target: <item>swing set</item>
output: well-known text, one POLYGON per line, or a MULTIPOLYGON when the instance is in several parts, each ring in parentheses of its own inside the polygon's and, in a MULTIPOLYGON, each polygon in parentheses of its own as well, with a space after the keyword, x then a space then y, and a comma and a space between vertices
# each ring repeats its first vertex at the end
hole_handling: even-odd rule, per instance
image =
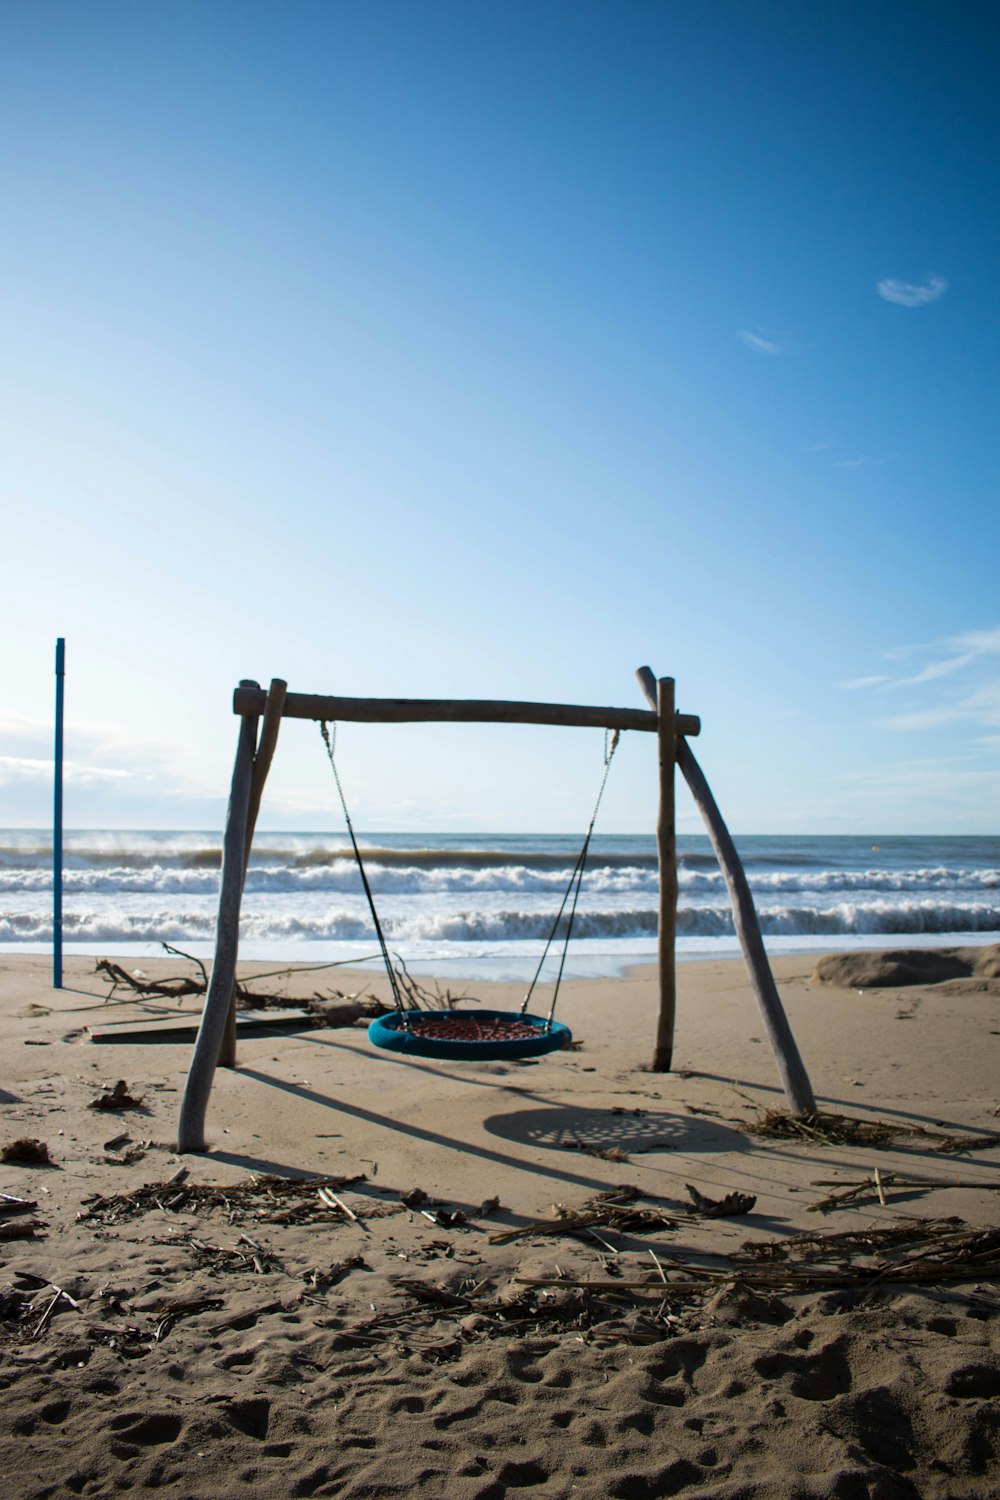
POLYGON ((702 814, 730 894, 735 926, 791 1109, 800 1116, 815 1110, 815 1099, 771 974, 747 881, 735 847, 687 740, 700 733, 700 719, 675 712, 673 678, 656 678, 647 666, 635 673, 650 707, 637 709, 483 700, 364 699, 289 693, 285 681, 274 679, 265 693, 255 681, 240 681, 232 705, 241 722, 225 829, 215 959, 180 1110, 177 1148, 182 1152, 204 1152, 207 1108, 216 1066, 236 1065, 235 983, 241 902, 255 825, 282 718, 318 721, 394 1001, 392 1009, 371 1024, 368 1036, 375 1046, 389 1051, 447 1060, 530 1057, 560 1050, 572 1040, 570 1030, 554 1018, 592 836, 620 734, 628 728, 658 735, 659 798, 657 841, 659 875, 658 970, 660 1001, 652 1069, 664 1073, 671 1068, 675 1011, 675 954, 677 891, 674 767, 679 766, 702 814), (462 722, 572 725, 606 730, 603 772, 588 830, 520 1010, 430 1011, 407 1007, 390 957, 335 759, 336 725, 343 722, 462 722), (563 937, 548 1015, 539 1016, 528 1008, 561 928, 563 937))

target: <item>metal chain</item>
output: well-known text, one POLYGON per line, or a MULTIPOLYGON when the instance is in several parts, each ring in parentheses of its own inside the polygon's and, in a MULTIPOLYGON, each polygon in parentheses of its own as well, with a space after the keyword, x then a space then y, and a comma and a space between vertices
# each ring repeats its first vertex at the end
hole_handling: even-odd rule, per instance
POLYGON ((334 722, 332 737, 326 721, 322 721, 320 728, 340 799, 345 820, 378 940, 397 1011, 402 1012, 406 1010, 400 990, 398 980, 391 962, 380 921, 368 880, 360 849, 356 840, 352 823, 336 764, 334 750, 336 738, 336 722, 334 722))

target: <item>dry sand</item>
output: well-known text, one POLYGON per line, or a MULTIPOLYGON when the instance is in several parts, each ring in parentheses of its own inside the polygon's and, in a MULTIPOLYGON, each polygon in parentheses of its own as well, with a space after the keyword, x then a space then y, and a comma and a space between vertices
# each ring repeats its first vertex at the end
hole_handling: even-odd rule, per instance
MULTIPOLYGON (((161 1492, 184 1497, 271 1496, 582 1497, 990 1497, 1000 1490, 1000 1296, 996 1276, 1000 1154, 989 1138, 1000 1126, 1000 980, 986 978, 859 992, 814 982, 814 958, 778 960, 779 986, 823 1110, 977 1136, 976 1144, 945 1154, 934 1137, 899 1138, 889 1149, 753 1138, 746 1125, 762 1109, 783 1104, 772 1059, 741 965, 722 961, 680 966, 677 1071, 649 1073, 656 1001, 652 974, 569 986, 559 1008, 583 1047, 528 1063, 441 1064, 374 1052, 361 1029, 325 1029, 240 1040, 239 1070, 218 1072, 209 1113, 210 1154, 179 1159, 172 1147, 190 1041, 96 1042, 85 1028, 128 1017, 196 1012, 198 1002, 110 1003, 90 960, 70 960, 63 991, 52 991, 47 959, 0 957, 0 1006, 6 1061, 0 1094, 0 1147, 23 1137, 46 1143, 53 1165, 3 1165, 0 1190, 38 1204, 35 1212, 0 1217, 0 1495, 21 1497, 161 1492), (872 1264, 889 1254, 893 1229, 899 1254, 922 1255, 908 1283, 886 1274, 844 1287, 846 1243, 822 1251, 828 1281, 752 1289, 763 1272, 785 1272, 789 1237, 857 1232, 872 1264), (627 1186, 641 1194, 586 1227, 497 1238, 627 1186), (868 1183, 879 1173, 962 1185, 893 1187, 822 1214, 809 1206, 833 1190, 816 1182, 868 1183), (919 1269, 955 1260, 971 1229, 994 1231, 956 1281, 917 1283, 919 1269), (737 1191, 757 1200, 735 1218, 694 1216, 686 1185, 716 1200, 737 1191), (142 1105, 116 1114, 88 1107, 120 1078, 142 1105), (306 1175, 346 1179, 325 1204, 306 1175), (260 1173, 279 1174, 278 1187, 251 1186, 260 1173), (32 1238, 5 1238, 34 1222, 32 1238), (746 1243, 773 1246, 747 1259, 746 1243)), ((362 982, 333 971, 296 976, 290 996, 362 982)), ((475 985, 485 1003, 511 1004, 511 987, 475 985)), ((143 969, 188 973, 186 964, 166 959, 143 969)))

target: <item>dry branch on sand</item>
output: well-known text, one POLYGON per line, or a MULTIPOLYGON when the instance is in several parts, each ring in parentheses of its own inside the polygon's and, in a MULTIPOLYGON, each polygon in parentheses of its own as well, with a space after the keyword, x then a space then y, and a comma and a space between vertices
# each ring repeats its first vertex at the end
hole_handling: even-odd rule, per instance
POLYGON ((874 1149, 895 1148, 907 1140, 933 1143, 934 1150, 944 1153, 989 1149, 1000 1144, 1000 1134, 986 1132, 975 1135, 960 1135, 927 1127, 915 1122, 905 1123, 863 1118, 819 1111, 797 1116, 780 1109, 764 1109, 751 1122, 740 1126, 756 1138, 795 1140, 823 1146, 861 1146, 874 1149))
MULTIPOLYGON (((110 982, 106 1003, 124 993, 119 999, 180 999, 206 996, 209 985, 208 973, 202 960, 163 942, 165 952, 195 965, 198 975, 167 975, 149 980, 141 971, 130 973, 121 965, 109 959, 98 959, 94 970, 110 982)), ((378 1017, 394 1008, 364 990, 348 994, 338 989, 294 1001, 309 1012, 314 1024, 321 1027, 349 1026, 378 1017)), ((236 1009, 264 1009, 289 1005, 288 981, 293 977, 360 962, 355 959, 314 965, 295 965, 235 980, 236 1009), (266 987, 265 981, 284 980, 284 985, 266 987)), ((394 970, 398 989, 408 1009, 452 1009, 468 998, 464 993, 456 996, 433 981, 429 987, 414 979, 399 956, 395 955, 394 970)))
MULTIPOLYGON (((86 1202, 78 1215, 78 1220, 113 1225, 156 1211, 197 1213, 212 1208, 222 1208, 233 1222, 238 1218, 278 1224, 330 1221, 330 1206, 319 1197, 319 1190, 339 1190, 367 1181, 363 1173, 351 1177, 311 1176, 296 1179, 263 1174, 243 1182, 226 1185, 170 1181, 143 1185, 129 1193, 96 1197, 86 1202)), ((400 1211, 400 1205, 375 1203, 365 1211, 369 1217, 400 1211)))
POLYGON ((660 1210, 650 1210, 634 1207, 635 1199, 649 1196, 636 1187, 624 1186, 598 1195, 590 1200, 580 1209, 569 1209, 560 1204, 554 1206, 555 1218, 530 1221, 526 1224, 493 1234, 489 1238, 490 1244, 504 1244, 516 1239, 538 1235, 572 1235, 602 1227, 622 1233, 648 1233, 673 1227, 671 1218, 660 1210))
POLYGON ((826 1235, 799 1235, 784 1239, 744 1244, 738 1253, 714 1265, 671 1257, 658 1260, 659 1278, 591 1280, 575 1280, 563 1277, 517 1277, 517 1284, 538 1287, 576 1286, 591 1290, 631 1291, 665 1300, 692 1296, 736 1281, 754 1290, 789 1293, 852 1288, 872 1290, 883 1284, 929 1285, 988 1281, 1000 1275, 1000 1229, 973 1229, 958 1219, 914 1221, 906 1225, 826 1235))

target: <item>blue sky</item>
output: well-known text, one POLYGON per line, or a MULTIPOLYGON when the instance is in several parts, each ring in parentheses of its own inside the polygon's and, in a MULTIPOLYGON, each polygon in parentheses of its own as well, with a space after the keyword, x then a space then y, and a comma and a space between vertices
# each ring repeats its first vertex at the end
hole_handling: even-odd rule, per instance
MULTIPOLYGON (((299 691, 638 704, 634 667, 676 676, 679 706, 704 718, 697 752, 733 830, 748 832, 997 832, 1000 785, 1000 608, 997 579, 999 16, 993 3, 869 3, 388 0, 373 3, 10 2, 0 17, 0 434, 3 446, 5 703, 0 712, 0 823, 42 825, 49 818, 53 642, 67 637, 67 823, 72 826, 219 827, 237 732, 229 697, 239 678, 282 676, 299 691)), ((586 731, 344 727, 340 759, 359 828, 561 830, 585 826, 601 763, 600 736, 586 731)), ((317 729, 287 723, 262 811, 261 826, 321 828, 337 820, 317 729)), ((602 818, 607 831, 649 830, 656 812, 653 745, 634 734, 623 745, 602 818)), ((680 827, 697 829, 695 810, 681 798, 680 827)))

